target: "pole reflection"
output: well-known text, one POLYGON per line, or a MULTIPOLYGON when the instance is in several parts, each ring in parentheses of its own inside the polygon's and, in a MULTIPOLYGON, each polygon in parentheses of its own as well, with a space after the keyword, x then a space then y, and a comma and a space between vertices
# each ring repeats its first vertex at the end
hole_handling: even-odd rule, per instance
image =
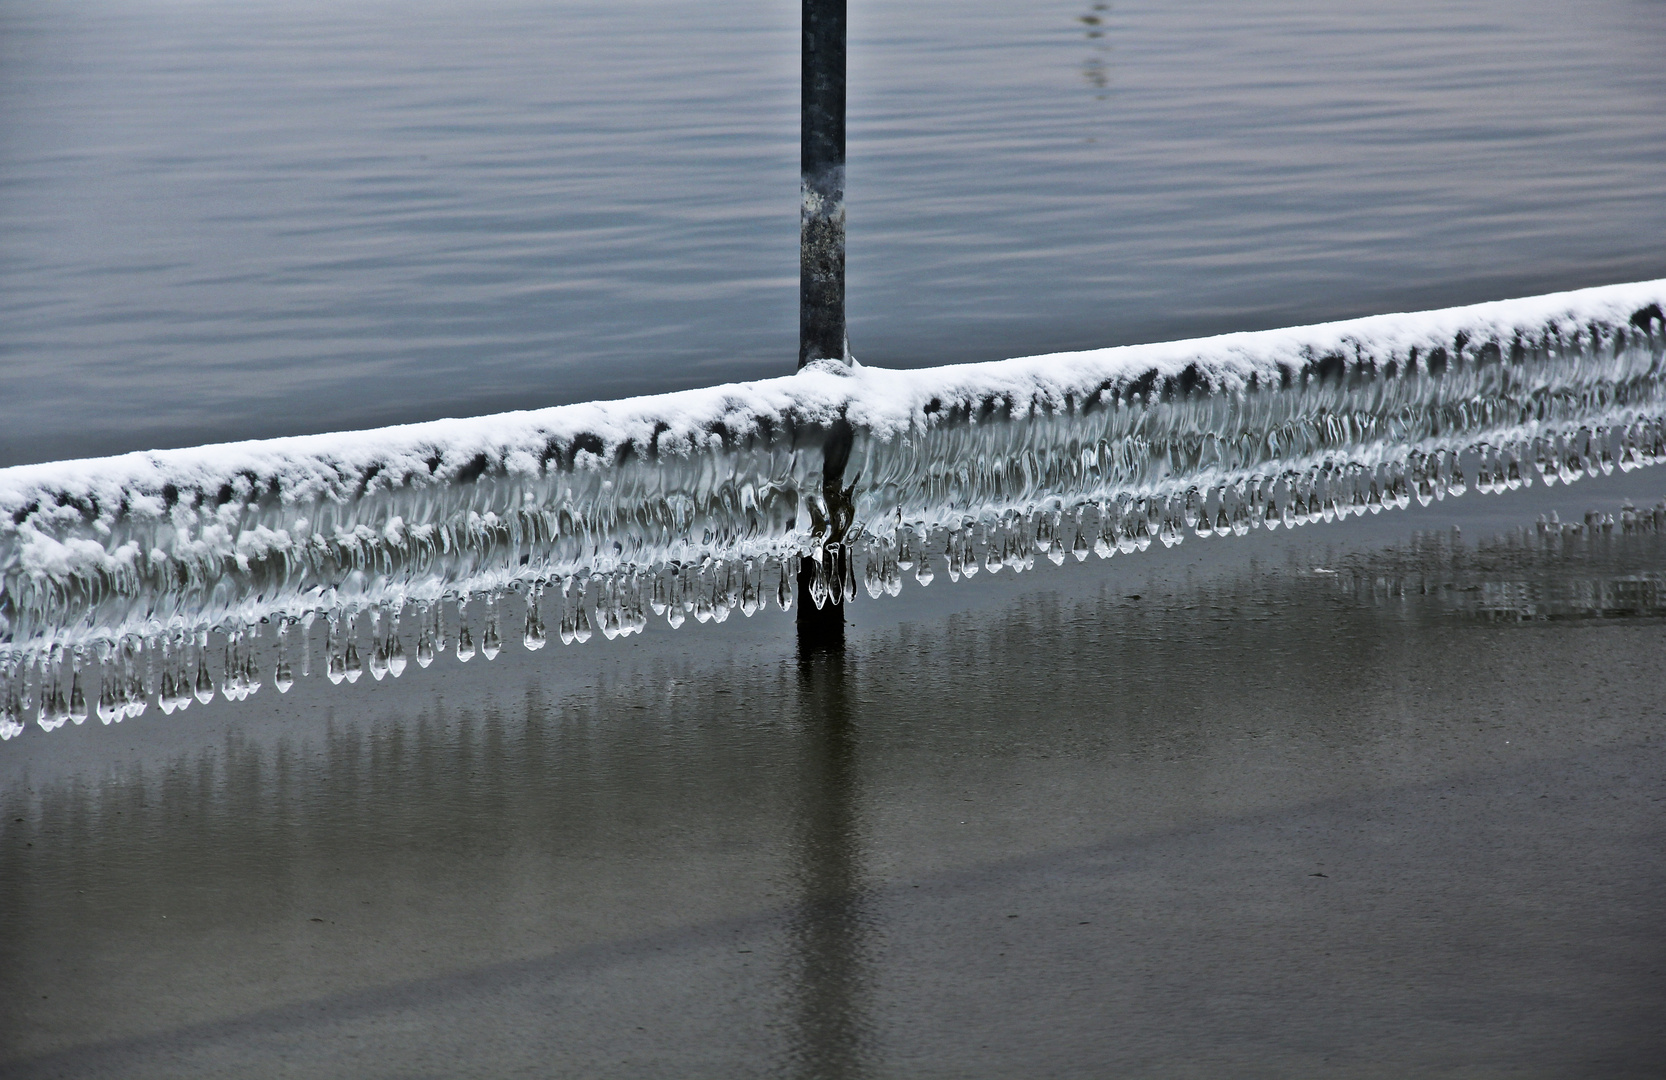
POLYGON ((1085 36, 1091 47, 1092 51, 1081 67, 1084 81, 1096 91, 1099 99, 1104 100, 1110 82, 1108 58, 1110 48, 1106 40, 1106 19, 1111 5, 1106 2, 1094 2, 1088 13, 1078 16, 1076 21, 1085 27, 1085 36))
POLYGON ((867 1000, 870 978, 857 801, 858 746, 842 619, 835 623, 800 624, 798 655, 800 706, 804 737, 801 771, 796 871, 802 899, 789 927, 793 953, 791 1054, 797 1075, 816 1080, 865 1076, 870 1027, 867 1000))

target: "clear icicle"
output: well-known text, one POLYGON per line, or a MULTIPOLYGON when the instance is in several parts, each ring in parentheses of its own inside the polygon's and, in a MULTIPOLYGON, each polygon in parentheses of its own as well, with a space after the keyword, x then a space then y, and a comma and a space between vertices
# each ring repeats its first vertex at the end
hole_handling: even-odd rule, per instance
POLYGON ((273 684, 280 694, 286 694, 294 683, 294 676, 288 652, 288 638, 291 623, 286 620, 280 621, 277 631, 277 654, 273 677, 273 684))

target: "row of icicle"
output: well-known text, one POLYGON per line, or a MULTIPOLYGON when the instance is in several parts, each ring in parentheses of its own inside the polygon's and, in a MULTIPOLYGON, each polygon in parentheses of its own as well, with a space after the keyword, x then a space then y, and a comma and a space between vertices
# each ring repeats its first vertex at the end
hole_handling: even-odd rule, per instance
POLYGON ((723 622, 735 609, 749 617, 773 602, 784 611, 793 605, 800 565, 808 559, 811 600, 817 605, 854 600, 860 582, 870 597, 900 594, 906 570, 924 587, 942 571, 953 581, 1010 568, 1015 574, 1034 567, 1038 555, 1054 564, 1180 544, 1188 532, 1200 537, 1235 535, 1374 513, 1476 491, 1501 492, 1540 482, 1549 485, 1666 461, 1666 423, 1653 418, 1612 431, 1600 428, 1501 447, 1481 443, 1464 452, 1411 453, 1404 461, 1374 466, 1342 462, 1162 496, 1128 495, 1069 507, 1060 504, 967 519, 948 527, 896 522, 853 528, 853 535, 800 556, 715 560, 571 576, 443 602, 391 603, 362 610, 351 607, 225 628, 162 626, 93 647, 54 645, 29 658, 0 658, 0 740, 20 734, 31 719, 46 731, 95 715, 106 724, 142 715, 153 702, 165 715, 220 698, 240 702, 270 682, 281 694, 312 670, 312 632, 323 622, 323 672, 333 683, 401 676, 411 659, 424 669, 445 653, 465 663, 478 653, 493 659, 503 647, 502 608, 515 595, 525 617, 521 642, 531 651, 547 644, 546 616, 563 643, 585 642, 598 632, 610 639, 643 631, 652 615, 675 629, 687 620, 723 622), (478 646, 469 612, 483 608, 478 646))

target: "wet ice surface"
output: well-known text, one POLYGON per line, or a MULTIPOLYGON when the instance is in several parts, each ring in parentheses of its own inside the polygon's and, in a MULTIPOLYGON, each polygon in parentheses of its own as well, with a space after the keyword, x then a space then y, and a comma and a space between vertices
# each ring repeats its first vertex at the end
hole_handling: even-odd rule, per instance
POLYGON ((1666 798, 1659 687, 1666 623, 1648 592, 1666 571, 1661 534, 1548 527, 1666 495, 1651 469, 1298 530, 1215 541, 857 604, 844 660, 794 658, 789 618, 772 612, 691 635, 664 631, 452 667, 425 681, 299 682, 291 694, 12 741, 0 775, 3 1075, 919 1075, 1406 1075, 1649 1076, 1666 1050, 1660 802, 1666 798))

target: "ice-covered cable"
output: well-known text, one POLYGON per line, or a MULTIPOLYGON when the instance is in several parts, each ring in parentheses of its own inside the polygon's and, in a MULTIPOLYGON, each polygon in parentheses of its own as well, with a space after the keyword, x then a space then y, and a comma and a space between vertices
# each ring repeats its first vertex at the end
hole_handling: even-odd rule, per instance
POLYGON ((1648 464, 1666 458, 1665 280, 1442 310, 1185 341, 907 371, 820 363, 784 378, 657 396, 343 433, 0 469, 0 735, 33 718, 48 727, 96 713, 109 722, 156 702, 165 710, 290 682, 311 651, 291 639, 323 619, 326 675, 381 678, 447 649, 462 659, 501 648, 505 607, 526 618, 523 644, 542 646, 548 618, 567 641, 636 631, 652 613, 675 625, 792 601, 790 580, 801 557, 817 566, 815 599, 899 590, 904 569, 921 581, 1097 552, 1102 556, 1193 535, 1228 535, 1437 498, 1648 464), (85 701, 97 673, 96 710, 85 701))

